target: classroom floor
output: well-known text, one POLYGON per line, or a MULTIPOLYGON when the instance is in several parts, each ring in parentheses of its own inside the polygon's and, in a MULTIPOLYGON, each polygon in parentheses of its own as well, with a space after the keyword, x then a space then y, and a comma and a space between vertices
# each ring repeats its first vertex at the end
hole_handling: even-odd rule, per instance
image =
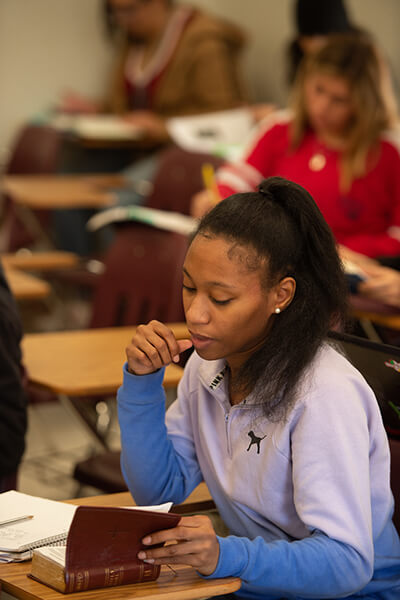
MULTIPOLYGON (((98 494, 98 490, 88 487, 80 488, 79 484, 72 477, 73 468, 76 462, 87 457, 101 448, 93 433, 87 431, 86 427, 70 405, 56 401, 52 402, 30 405, 29 410, 29 423, 26 441, 26 450, 19 471, 18 489, 22 492, 58 500, 98 494)), ((108 436, 109 442, 112 448, 119 448, 119 428, 114 414, 108 436)))

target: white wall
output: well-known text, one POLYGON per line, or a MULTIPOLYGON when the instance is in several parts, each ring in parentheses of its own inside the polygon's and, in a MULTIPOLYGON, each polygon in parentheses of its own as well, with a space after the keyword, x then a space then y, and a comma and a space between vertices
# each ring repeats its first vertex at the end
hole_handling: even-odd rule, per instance
POLYGON ((104 78, 109 66, 110 52, 101 28, 101 21, 98 0, 0 0, 0 153, 9 142, 17 127, 28 118, 53 106, 63 88, 70 87, 96 95, 102 88, 104 78))
MULTIPOLYGON (((0 157, 10 142, 17 127, 28 118, 54 105, 62 90, 69 87, 94 96, 100 93, 104 84, 110 61, 110 51, 101 26, 100 9, 100 0, 0 0, 0 157)), ((244 56, 247 78, 255 100, 269 100, 283 104, 286 96, 285 74, 283 65, 285 46, 293 31, 291 9, 293 0, 191 0, 194 4, 237 22, 249 33, 249 45, 244 56)), ((400 82, 400 37, 397 32, 400 21, 400 0, 346 0, 354 21, 374 33, 389 57, 396 78, 400 82)))

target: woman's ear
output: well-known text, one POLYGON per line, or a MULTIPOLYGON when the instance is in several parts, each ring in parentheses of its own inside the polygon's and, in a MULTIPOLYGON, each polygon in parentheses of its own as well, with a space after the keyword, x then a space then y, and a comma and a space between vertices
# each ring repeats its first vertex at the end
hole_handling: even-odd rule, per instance
POLYGON ((287 308, 292 301, 295 294, 296 288, 296 280, 292 277, 286 277, 279 281, 276 287, 276 308, 280 308, 280 312, 287 308))

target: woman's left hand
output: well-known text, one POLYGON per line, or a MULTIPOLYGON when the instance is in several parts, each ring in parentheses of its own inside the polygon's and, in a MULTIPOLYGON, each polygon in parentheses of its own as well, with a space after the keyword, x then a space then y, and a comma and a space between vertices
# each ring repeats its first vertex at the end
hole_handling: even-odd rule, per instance
POLYGON ((171 529, 159 531, 143 538, 142 542, 146 545, 152 545, 167 542, 164 546, 139 552, 138 558, 156 564, 185 564, 193 567, 203 575, 210 575, 215 571, 219 556, 219 544, 213 527, 209 517, 201 515, 186 517, 182 517, 177 527, 171 529))
POLYGON ((136 110, 123 115, 123 119, 127 122, 141 129, 148 138, 157 141, 167 141, 169 136, 164 119, 153 112, 148 110, 136 110))

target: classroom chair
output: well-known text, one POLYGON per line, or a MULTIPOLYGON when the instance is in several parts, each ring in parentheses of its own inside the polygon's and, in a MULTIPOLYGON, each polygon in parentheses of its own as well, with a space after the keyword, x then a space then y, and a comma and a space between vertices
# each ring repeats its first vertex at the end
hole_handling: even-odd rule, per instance
MULTIPOLYGON (((63 141, 62 134, 54 128, 29 124, 24 126, 18 131, 11 149, 9 160, 3 172, 4 175, 43 174, 50 174, 56 172, 63 141)), ((24 246, 31 245, 36 241, 36 230, 34 220, 28 218, 26 214, 17 207, 9 196, 3 196, 3 226, 7 240, 2 251, 12 252, 24 246)), ((46 210, 34 213, 35 218, 39 219, 42 226, 46 226, 49 220, 49 214, 46 210)))
POLYGON ((146 200, 146 206, 157 209, 179 212, 185 214, 190 214, 190 206, 192 197, 198 192, 205 188, 202 175, 202 166, 206 163, 211 164, 214 168, 218 168, 224 161, 222 158, 198 152, 188 152, 178 147, 174 146, 165 150, 161 153, 160 160, 156 175, 153 184, 153 191, 146 200))
POLYGON ((178 322, 183 320, 183 310, 181 298, 182 274, 182 267, 187 247, 187 239, 182 235, 142 225, 129 223, 117 227, 115 239, 104 258, 104 272, 100 277, 94 295, 90 327, 108 327, 120 325, 135 325, 155 318, 167 322, 178 322))
MULTIPOLYGON (((115 239, 105 257, 104 261, 105 269, 95 289, 90 327, 106 327, 134 325, 156 319, 166 322, 179 322, 183 320, 183 310, 181 298, 182 276, 182 267, 188 240, 183 236, 142 225, 129 223, 118 227, 115 239)), ((108 492, 121 491, 126 489, 119 468, 119 453, 107 452, 100 456, 93 456, 77 464, 74 471, 74 478, 82 484, 91 485, 108 492)), ((94 433, 98 436, 98 423, 92 400, 78 399, 70 399, 75 408, 86 421, 94 433)), ((107 448, 103 433, 99 438, 103 446, 107 448)))

